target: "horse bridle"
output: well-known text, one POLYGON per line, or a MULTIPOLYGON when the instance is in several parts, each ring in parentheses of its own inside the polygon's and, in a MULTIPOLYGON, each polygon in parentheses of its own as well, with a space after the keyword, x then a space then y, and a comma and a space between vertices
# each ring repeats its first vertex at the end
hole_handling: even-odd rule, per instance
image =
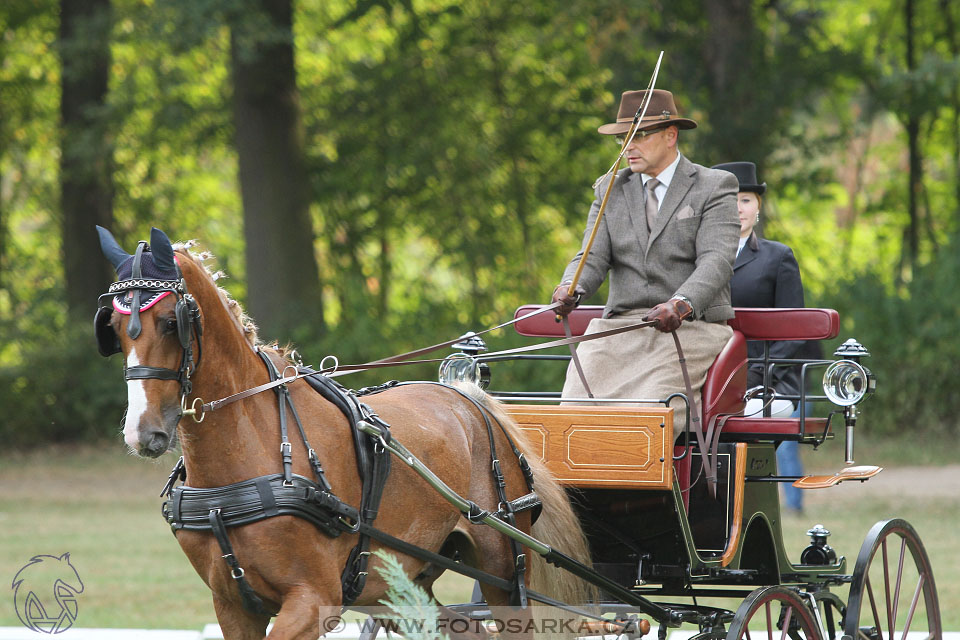
POLYGON ((180 365, 178 370, 140 365, 130 367, 124 366, 124 377, 126 381, 150 379, 173 380, 180 382, 181 415, 192 415, 193 409, 186 408, 186 399, 192 391, 191 377, 198 369, 202 356, 202 325, 200 308, 194 297, 188 291, 178 264, 176 268, 178 279, 143 279, 141 268, 142 254, 148 243, 140 241, 133 259, 131 278, 113 283, 108 287, 108 292, 100 296, 94 323, 99 352, 105 357, 121 352, 119 339, 110 323, 113 311, 112 305, 104 305, 104 298, 111 302, 116 295, 130 291, 132 296, 130 318, 127 327, 127 334, 134 340, 140 335, 142 327, 139 315, 143 292, 157 293, 170 292, 177 297, 175 312, 178 337, 182 350, 180 365), (196 342, 196 359, 194 359, 194 338, 196 342))

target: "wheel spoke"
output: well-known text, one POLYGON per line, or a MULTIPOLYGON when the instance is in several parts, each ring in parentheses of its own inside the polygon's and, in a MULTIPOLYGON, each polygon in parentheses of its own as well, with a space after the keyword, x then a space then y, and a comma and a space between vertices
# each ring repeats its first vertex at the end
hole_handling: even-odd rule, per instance
POLYGON ((918 582, 910 607, 903 631, 902 640, 906 640, 907 635, 911 625, 924 584, 925 579, 925 575, 921 572, 918 582))
POLYGON ((793 608, 792 606, 788 608, 784 617, 784 621, 780 640, 785 640, 787 636, 788 632, 790 628, 790 623, 792 616, 793 612, 793 608))
MULTIPOLYGON (((899 558, 897 576, 894 595, 892 616, 892 620, 895 624, 897 617, 902 576, 906 549, 907 540, 904 536, 901 540, 900 558, 899 558)), ((894 633, 894 627, 891 625, 891 640, 892 640, 894 633)))
POLYGON ((882 624, 879 617, 871 582, 868 574, 865 579, 865 584, 877 632, 880 638, 882 639, 882 624))
POLYGON ((770 602, 765 603, 765 608, 767 624, 767 630, 768 640, 773 640, 773 625, 771 617, 771 606, 770 602))
POLYGON ((887 538, 882 539, 882 556, 884 580, 885 601, 889 633, 889 640, 893 640, 893 630, 894 628, 892 615, 890 585, 889 568, 887 548, 887 538))

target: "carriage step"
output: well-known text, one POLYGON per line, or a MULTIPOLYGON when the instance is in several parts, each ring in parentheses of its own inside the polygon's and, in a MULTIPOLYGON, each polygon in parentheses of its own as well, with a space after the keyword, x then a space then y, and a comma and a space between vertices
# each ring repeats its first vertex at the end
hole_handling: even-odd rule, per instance
POLYGON ((855 480, 864 481, 878 474, 882 469, 882 467, 871 465, 861 465, 859 466, 854 466, 843 469, 832 475, 811 475, 801 478, 793 483, 793 486, 802 489, 820 489, 834 486, 839 483, 844 481, 855 480))

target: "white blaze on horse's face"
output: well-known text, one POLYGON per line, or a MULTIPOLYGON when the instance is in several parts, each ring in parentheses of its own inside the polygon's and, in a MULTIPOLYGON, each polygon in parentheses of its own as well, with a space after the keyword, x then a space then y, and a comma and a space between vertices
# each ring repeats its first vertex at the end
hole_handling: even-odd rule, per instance
MULTIPOLYGON (((138 450, 140 445, 139 426, 143 417, 147 410, 147 398, 143 380, 128 380, 128 406, 123 431, 125 443, 134 450, 138 450)), ((136 353, 136 347, 132 347, 126 359, 127 368, 141 365, 136 353)))
MULTIPOLYGON (((128 392, 128 405, 123 431, 125 444, 140 455, 148 457, 158 457, 167 451, 175 439, 175 434, 180 416, 180 384, 175 380, 149 378, 127 380, 128 392)), ((182 352, 176 334, 162 330, 174 316, 172 300, 168 305, 162 301, 147 313, 141 313, 142 333, 132 341, 126 332, 127 321, 122 321, 115 326, 125 354, 127 370, 133 367, 150 367, 177 370, 182 352)))

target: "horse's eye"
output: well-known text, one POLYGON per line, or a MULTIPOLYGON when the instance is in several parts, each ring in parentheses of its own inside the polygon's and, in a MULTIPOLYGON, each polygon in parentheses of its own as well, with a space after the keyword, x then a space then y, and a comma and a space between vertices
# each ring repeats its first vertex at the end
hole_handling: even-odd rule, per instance
POLYGON ((164 334, 172 334, 176 333, 177 329, 177 323, 175 318, 169 318, 164 323, 164 334))

